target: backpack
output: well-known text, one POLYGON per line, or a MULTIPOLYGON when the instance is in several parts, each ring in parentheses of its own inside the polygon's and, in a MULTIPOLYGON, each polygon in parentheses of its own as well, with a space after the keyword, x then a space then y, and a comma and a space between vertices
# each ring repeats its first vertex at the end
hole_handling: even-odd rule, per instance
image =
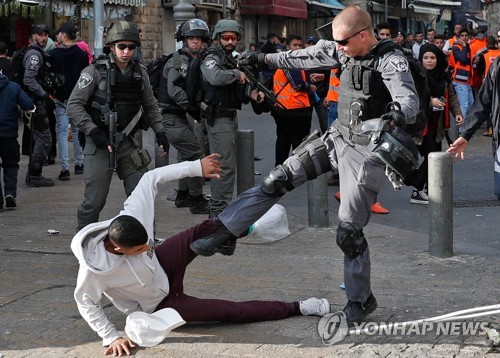
POLYGON ((160 58, 152 61, 147 65, 146 70, 149 77, 150 84, 154 95, 157 99, 160 86, 160 82, 161 80, 164 67, 169 59, 174 55, 172 54, 168 55, 164 55, 160 58))
POLYGON ((29 46, 15 51, 12 56, 11 59, 10 75, 9 80, 18 83, 23 88, 25 88, 23 82, 25 70, 23 61, 26 53, 29 49, 35 49, 40 51, 39 47, 29 46))
POLYGON ((202 100, 203 95, 202 92, 202 75, 200 67, 205 58, 210 54, 216 54, 218 53, 217 49, 213 48, 207 48, 198 54, 198 56, 191 61, 188 67, 186 77, 186 90, 188 102, 188 113, 195 118, 199 118, 200 114, 200 103, 202 100))
MULTIPOLYGON (((420 105, 418 114, 417 114, 415 123, 407 126, 406 131, 411 135, 420 137, 423 134, 429 114, 430 93, 427 82, 427 78, 425 69, 421 63, 415 58, 412 51, 394 43, 389 41, 381 44, 377 47, 377 52, 380 58, 388 52, 397 49, 402 51, 409 64, 409 66, 419 99, 420 105)), ((375 68, 378 66, 375 63, 375 68)))

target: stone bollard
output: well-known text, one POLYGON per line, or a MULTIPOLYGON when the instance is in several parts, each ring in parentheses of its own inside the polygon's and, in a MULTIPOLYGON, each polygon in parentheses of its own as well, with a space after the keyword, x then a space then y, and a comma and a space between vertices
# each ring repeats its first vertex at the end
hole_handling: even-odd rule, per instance
POLYGON ((237 193, 238 195, 247 190, 255 186, 254 171, 254 130, 237 130, 237 176, 236 180, 237 184, 237 193))
POLYGON ((328 193, 327 174, 323 174, 314 180, 308 182, 307 186, 308 192, 308 213, 309 227, 328 227, 329 225, 328 193))
POLYGON ((428 209, 429 227, 429 253, 433 256, 444 258, 453 256, 453 170, 452 166, 453 158, 449 153, 443 152, 433 152, 429 154, 428 171, 428 185, 429 205, 428 209))

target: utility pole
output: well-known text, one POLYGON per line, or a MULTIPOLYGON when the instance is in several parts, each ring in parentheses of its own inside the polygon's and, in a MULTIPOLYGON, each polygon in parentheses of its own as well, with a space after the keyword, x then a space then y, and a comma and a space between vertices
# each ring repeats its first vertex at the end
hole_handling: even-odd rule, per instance
MULTIPOLYGON (((178 4, 173 7, 173 18, 175 22, 176 26, 176 31, 180 25, 184 22, 191 19, 195 18, 195 7, 191 4, 190 0, 180 0, 178 4)), ((182 48, 182 43, 180 40, 176 45, 176 50, 182 48)))
POLYGON ((94 20, 93 25, 94 31, 94 54, 95 58, 103 54, 103 41, 104 27, 103 23, 104 13, 104 4, 103 0, 93 0, 94 20))

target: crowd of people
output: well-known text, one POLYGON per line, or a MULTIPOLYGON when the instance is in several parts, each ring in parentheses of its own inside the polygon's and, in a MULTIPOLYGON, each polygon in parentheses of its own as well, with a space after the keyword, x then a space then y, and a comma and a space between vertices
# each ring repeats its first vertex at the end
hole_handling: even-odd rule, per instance
MULTIPOLYGON (((184 294, 183 280, 186 267, 197 255, 208 256, 218 253, 229 256, 235 252, 237 238, 247 235, 249 227, 286 193, 324 173, 333 173, 340 190, 336 195, 340 203, 336 242, 344 255, 344 275, 347 304, 343 310, 349 324, 362 322, 378 305, 371 288, 370 249, 363 230, 373 213, 389 213, 377 200, 387 175, 394 186, 413 185, 410 203, 427 204, 427 159, 430 152, 442 150, 442 140, 447 139, 450 153, 463 157, 468 141, 483 122, 489 120, 487 131, 498 141, 498 108, 492 117, 492 97, 499 95, 495 83, 499 40, 487 35, 485 28, 476 29, 471 40, 467 29, 457 24, 452 38, 447 41, 432 28, 411 37, 383 22, 374 28, 369 13, 357 6, 349 6, 332 20, 333 42, 291 33, 282 40, 272 32, 263 45, 250 44, 249 49, 233 60, 243 31, 235 20, 220 19, 211 33, 204 20, 190 19, 179 26, 174 37, 184 46, 168 57, 162 69, 157 92, 152 88, 146 68, 139 62, 140 32, 134 23, 119 20, 106 29, 106 54, 91 61, 83 44, 76 41, 76 29, 72 23, 63 23, 56 32, 56 45, 46 54, 49 30, 43 23, 32 26, 31 45, 23 52, 21 84, 15 82, 17 68, 6 61, 6 44, 0 42, 0 79, 1 107, 8 115, 0 119, 0 150, 6 195, 0 190, 0 208, 15 209, 19 163, 17 104, 26 112, 30 123, 29 166, 25 184, 32 187, 51 187, 55 183, 42 175, 42 167, 50 158, 52 139, 49 117, 53 113, 61 167, 59 180, 69 180, 68 131, 71 123, 74 158, 74 174, 85 174, 84 198, 77 211, 78 222, 72 248, 81 265, 75 297, 81 314, 109 347, 106 353, 129 354, 134 342, 120 336, 99 305, 103 293, 124 313, 139 311, 151 313, 166 307, 175 308, 185 321, 215 321, 246 322, 285 318, 294 315, 325 315, 331 311, 327 300, 314 298, 292 303, 281 302, 201 300, 184 294), (260 185, 233 198, 236 167, 236 145, 237 115, 243 104, 253 102, 257 108, 265 103, 265 94, 241 68, 249 65, 274 95, 269 111, 276 124, 275 167, 260 185), (158 184, 179 179, 175 206, 188 207, 193 214, 208 214, 209 219, 157 246, 154 235, 154 202, 158 184), (134 135, 149 128, 155 132, 157 144, 167 155, 172 144, 179 153, 179 164, 148 172, 147 167, 152 159, 134 135), (122 181, 128 198, 123 211, 115 219, 99 222, 99 215, 105 204, 114 171, 122 181), (428 82, 429 98, 419 97, 407 55, 421 62, 428 82), (317 112, 321 134, 302 141, 310 134, 313 109, 317 112), (460 137, 453 143, 447 132, 453 117, 460 129, 460 137), (210 179, 210 199, 203 196, 204 177, 210 179)), ((497 194, 500 199, 500 168, 497 194)))

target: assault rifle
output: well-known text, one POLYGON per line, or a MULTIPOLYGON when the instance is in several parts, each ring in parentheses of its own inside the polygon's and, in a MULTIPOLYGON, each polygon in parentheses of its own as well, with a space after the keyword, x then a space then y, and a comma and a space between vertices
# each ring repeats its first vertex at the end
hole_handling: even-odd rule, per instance
POLYGON ((249 66, 243 66, 239 64, 239 61, 230 55, 227 55, 226 57, 228 61, 232 66, 241 70, 246 76, 250 80, 250 85, 254 87, 259 91, 264 92, 264 100, 268 106, 273 109, 281 111, 286 109, 278 100, 274 92, 261 82, 257 79, 249 66))
POLYGON ((100 111, 101 113, 101 119, 108 128, 108 140, 113 150, 109 154, 109 163, 108 167, 111 169, 116 170, 117 158, 116 154, 120 144, 124 137, 123 133, 119 132, 117 134, 116 127, 118 118, 117 113, 111 110, 112 97, 111 86, 115 84, 115 70, 108 65, 106 69, 106 104, 101 105, 95 101, 92 102, 91 107, 100 111))

